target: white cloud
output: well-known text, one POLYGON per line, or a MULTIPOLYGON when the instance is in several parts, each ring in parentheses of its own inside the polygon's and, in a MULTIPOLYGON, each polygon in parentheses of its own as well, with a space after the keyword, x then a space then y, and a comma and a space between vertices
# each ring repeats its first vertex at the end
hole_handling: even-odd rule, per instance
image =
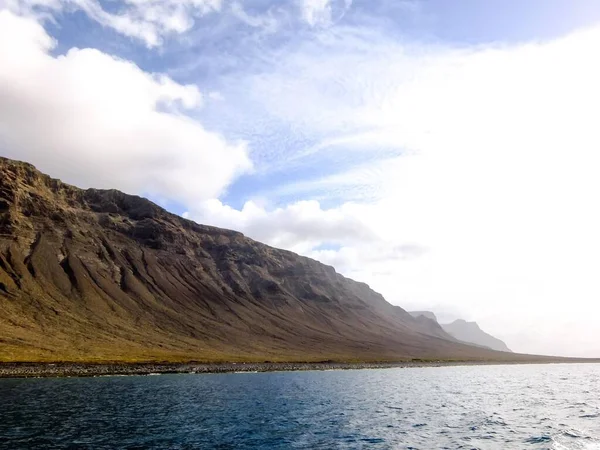
POLYGON ((283 207, 269 208, 254 201, 247 201, 240 211, 230 207, 216 199, 195 204, 196 208, 185 213, 185 217, 200 222, 240 231, 252 238, 276 247, 287 249, 334 266, 339 271, 350 274, 363 267, 376 274, 390 274, 388 265, 396 263, 406 263, 427 253, 427 249, 413 243, 404 241, 402 236, 392 233, 385 234, 384 229, 378 221, 379 217, 371 215, 379 210, 378 206, 350 203, 327 209, 322 207, 317 201, 299 201, 283 207))
POLYGON ((300 8, 302 17, 305 22, 312 26, 328 26, 340 19, 351 6, 352 4, 352 0, 300 0, 300 8))
POLYGON ((230 7, 232 14, 240 21, 251 27, 260 29, 266 33, 273 33, 277 31, 280 26, 279 21, 271 9, 264 14, 258 15, 251 15, 244 9, 243 4, 237 1, 233 1, 230 7))
POLYGON ((377 235, 358 217, 351 213, 355 205, 347 204, 333 209, 323 209, 317 201, 300 201, 282 208, 268 209, 253 201, 248 201, 241 210, 236 210, 214 199, 197 204, 186 216, 195 220, 241 231, 253 238, 271 245, 284 248, 301 253, 305 253, 324 243, 333 243, 338 244, 362 242, 372 243, 378 241, 377 235))
POLYGON ((476 319, 485 329, 505 339, 511 348, 528 352, 594 355, 600 332, 591 322, 600 316, 600 287, 596 281, 600 250, 600 215, 594 210, 600 185, 597 169, 600 165, 600 131, 596 119, 600 96, 600 61, 593 56, 600 45, 600 28, 595 27, 550 41, 465 48, 416 45, 393 41, 373 31, 339 27, 287 53, 278 53, 275 64, 241 84, 252 96, 254 113, 305 135, 320 137, 323 142, 288 156, 308 167, 324 159, 323 152, 359 162, 341 171, 334 168, 315 180, 293 180, 270 191, 299 198, 345 197, 362 199, 352 212, 344 211, 346 219, 360 218, 363 225, 391 247, 409 242, 428 250, 415 259, 386 258, 386 247, 372 247, 381 258, 366 253, 357 242, 347 242, 339 249, 319 250, 307 238, 302 251, 337 265, 346 274, 369 283, 397 305, 420 309, 434 306, 461 311, 466 319, 476 319), (381 160, 380 148, 392 149, 381 160))
POLYGON ((99 0, 0 0, 0 9, 5 8, 22 15, 31 15, 42 17, 64 11, 80 10, 84 12, 93 20, 126 36, 142 40, 149 47, 155 47, 161 44, 164 37, 173 34, 181 34, 191 29, 195 18, 221 9, 222 0, 124 0, 119 3, 117 12, 107 11, 99 0))
POLYGON ((50 53, 54 42, 39 24, 32 20, 16 16, 7 11, 0 11, 0 151, 6 156, 32 162, 42 170, 84 187, 88 186, 121 189, 127 192, 144 193, 168 200, 187 202, 219 196, 236 175, 251 168, 245 144, 229 144, 219 135, 205 130, 201 124, 182 114, 182 110, 198 108, 203 97, 195 86, 178 84, 164 75, 146 73, 130 62, 118 59, 93 49, 72 49, 64 55, 54 57, 50 53))

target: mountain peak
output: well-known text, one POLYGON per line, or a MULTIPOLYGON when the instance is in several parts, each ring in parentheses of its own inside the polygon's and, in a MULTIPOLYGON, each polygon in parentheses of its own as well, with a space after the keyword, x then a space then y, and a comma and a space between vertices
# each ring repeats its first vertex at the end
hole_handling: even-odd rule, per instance
POLYGON ((429 311, 413 311, 409 312, 413 317, 417 318, 421 316, 425 317, 432 320, 436 322, 438 322, 436 315, 433 312, 429 311))
MULTIPOLYGON (((511 352, 504 342, 484 332, 475 321, 467 321, 463 319, 457 319, 449 324, 440 324, 442 330, 459 341, 468 343, 499 351, 511 352)), ((438 323, 436 315, 430 311, 411 311, 410 314, 417 319, 427 319, 438 323)))
POLYGON ((450 324, 450 325, 455 324, 453 325, 457 325, 469 327, 480 329, 479 325, 474 321, 469 321, 462 319, 457 319, 450 324))
POLYGON ((497 351, 512 352, 503 341, 494 337, 483 331, 477 323, 473 321, 466 321, 462 319, 458 319, 449 324, 443 324, 442 328, 457 339, 461 341, 483 346, 497 351))

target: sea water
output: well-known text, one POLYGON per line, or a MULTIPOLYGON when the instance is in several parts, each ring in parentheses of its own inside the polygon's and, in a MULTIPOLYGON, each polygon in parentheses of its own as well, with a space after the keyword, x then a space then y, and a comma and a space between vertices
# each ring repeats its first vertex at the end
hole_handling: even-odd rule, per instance
POLYGON ((600 365, 584 364, 444 367, 308 372, 250 373, 215 375, 169 375, 153 376, 45 379, 0 379, 0 449, 391 449, 600 449, 600 365))

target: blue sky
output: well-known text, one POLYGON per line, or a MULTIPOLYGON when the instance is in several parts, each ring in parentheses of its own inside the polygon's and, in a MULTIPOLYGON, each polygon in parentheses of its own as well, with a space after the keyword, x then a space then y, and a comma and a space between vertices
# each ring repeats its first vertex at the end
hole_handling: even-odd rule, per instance
MULTIPOLYGON (((464 47, 492 44, 506 44, 555 38, 583 27, 592 25, 600 20, 600 8, 591 1, 568 2, 563 0, 494 0, 488 1, 468 0, 457 3, 441 0, 401 1, 353 1, 347 8, 344 1, 334 1, 332 24, 325 26, 310 26, 297 15, 298 3, 257 0, 234 4, 225 2, 221 7, 225 12, 208 14, 195 20, 193 27, 184 34, 166 33, 161 47, 149 49, 144 41, 123 35, 98 22, 79 9, 66 10, 54 16, 47 28, 58 44, 54 50, 55 55, 63 54, 73 47, 92 48, 132 61, 145 71, 165 73, 178 83, 197 85, 202 92, 214 92, 227 97, 227 102, 218 102, 192 115, 207 127, 232 139, 240 139, 248 142, 257 166, 254 172, 242 175, 232 181, 220 198, 236 209, 255 196, 264 197, 277 186, 284 186, 291 181, 319 178, 364 163, 364 155, 355 155, 350 159, 344 155, 323 153, 299 161, 291 167, 279 163, 282 154, 296 155, 308 147, 316 145, 324 138, 294 127, 287 122, 279 123, 273 119, 265 126, 263 117, 252 117, 255 106, 238 89, 237 80, 271 70, 277 63, 277 55, 292 51, 303 45, 324 39, 346 27, 364 28, 403 42, 464 47), (237 8, 260 21, 270 17, 277 24, 273 31, 266 25, 247 24, 231 12, 237 8)), ((345 198, 337 198, 336 192, 312 192, 312 196, 327 206, 339 204, 345 198)), ((177 213, 183 213, 187 207, 174 199, 155 198, 177 213)), ((282 194, 269 199, 275 206, 303 198, 297 196, 282 194)), ((120 12, 118 1, 100 1, 105 11, 120 12)), ((381 154, 396 154, 404 150, 381 148, 381 154)))
POLYGON ((32 162, 47 173, 83 187, 115 188, 145 196, 195 221, 239 230, 253 238, 321 260, 349 276, 369 283, 390 301, 409 309, 433 309, 439 317, 472 319, 519 351, 600 356, 600 336, 593 318, 600 313, 595 268, 600 251, 599 220, 591 207, 600 186, 596 172, 600 134, 595 119, 600 101, 598 49, 600 45, 600 7, 596 1, 538 0, 389 1, 339 0, 239 1, 225 0, 0 0, 0 153, 32 162))

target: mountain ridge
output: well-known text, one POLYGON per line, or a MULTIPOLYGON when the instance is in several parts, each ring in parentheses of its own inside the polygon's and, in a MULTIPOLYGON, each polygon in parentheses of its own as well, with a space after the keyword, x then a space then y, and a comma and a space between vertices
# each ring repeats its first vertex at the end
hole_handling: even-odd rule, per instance
POLYGON ((0 157, 0 361, 308 361, 326 360, 351 361, 394 361, 418 358, 445 359, 500 360, 521 358, 462 344, 440 329, 422 324, 401 308, 392 305, 367 285, 347 278, 322 263, 254 241, 236 231, 201 225, 170 213, 146 199, 114 190, 80 189, 43 174, 32 165, 0 157))
POLYGON ((508 352, 512 352, 503 341, 482 330, 476 322, 469 322, 463 319, 458 319, 450 323, 446 324, 439 323, 438 319, 434 313, 430 311, 410 311, 409 314, 416 318, 422 317, 435 322, 447 333, 459 341, 462 342, 498 351, 508 352))
POLYGON ((450 334, 461 341, 481 345, 495 350, 507 352, 512 352, 506 344, 501 340, 493 336, 481 329, 477 322, 471 322, 461 319, 457 319, 451 323, 442 325, 443 329, 450 334))

